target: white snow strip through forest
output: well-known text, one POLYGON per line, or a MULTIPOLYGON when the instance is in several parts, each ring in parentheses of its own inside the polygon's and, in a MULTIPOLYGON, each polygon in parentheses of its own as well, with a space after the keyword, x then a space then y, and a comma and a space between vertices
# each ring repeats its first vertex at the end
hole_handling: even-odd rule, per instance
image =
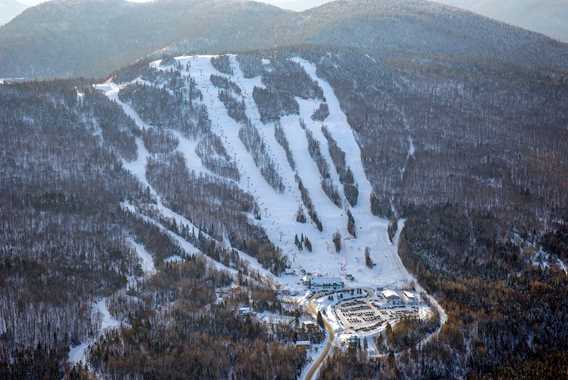
MULTIPOLYGON (((255 197, 261 209, 262 219, 259 223, 267 233, 270 239, 289 257, 294 269, 325 275, 345 277, 348 273, 356 277, 356 286, 383 286, 399 284, 409 280, 410 276, 398 259, 396 247, 389 240, 387 230, 389 221, 372 216, 370 209, 370 197, 372 187, 367 178, 362 164, 360 148, 331 86, 317 76, 315 65, 299 58, 294 59, 322 89, 330 111, 329 117, 323 122, 313 121, 311 116, 321 103, 316 99, 305 100, 299 99, 300 115, 289 115, 279 120, 289 142, 297 167, 297 171, 309 192, 324 227, 323 232, 318 231, 312 223, 301 224, 296 222, 296 212, 302 203, 292 169, 288 165, 284 150, 274 139, 274 123, 262 124, 259 112, 252 95, 254 87, 263 87, 260 77, 249 79, 244 77, 235 56, 229 56, 234 75, 223 74, 213 67, 210 56, 188 56, 177 58, 182 75, 192 77, 203 96, 203 103, 207 108, 212 125, 213 132, 220 136, 230 156, 235 157, 241 177, 240 186, 255 197), (304 121, 306 126, 320 143, 322 153, 332 173, 332 178, 346 205, 342 187, 339 183, 338 174, 329 154, 327 141, 321 131, 324 124, 346 155, 347 164, 353 172, 360 192, 358 204, 351 209, 357 225, 357 239, 350 239, 347 230, 347 215, 345 210, 336 206, 321 189, 321 177, 314 161, 308 153, 306 133, 300 126, 300 120, 304 121), (225 106, 218 97, 218 90, 209 82, 212 74, 224 77, 233 81, 241 88, 248 118, 261 135, 270 155, 285 183, 285 191, 281 193, 274 190, 266 181, 237 134, 242 126, 229 116, 225 106), (298 251, 294 243, 294 237, 303 235, 312 240, 313 252, 298 251), (332 246, 332 237, 335 232, 340 232, 344 239, 342 253, 336 254, 332 246), (366 247, 370 247, 372 260, 377 264, 375 268, 370 269, 365 266, 364 251, 366 247)), ((285 275, 282 279, 290 288, 298 288, 298 277, 285 275)), ((159 61, 151 64, 156 70, 170 70, 174 67, 162 66, 159 61)))
MULTIPOLYGON (((156 209, 162 217, 175 221, 178 226, 190 229, 199 230, 193 223, 164 205, 161 197, 149 182, 146 175, 146 168, 151 155, 144 145, 143 140, 137 137, 137 159, 130 162, 124 160, 123 165, 144 187, 149 189, 152 196, 156 202, 156 209)), ((203 167, 201 160, 195 153, 196 142, 188 139, 179 132, 171 130, 181 142, 178 148, 185 157, 188 169, 212 176, 216 176, 203 167)), ((123 108, 124 112, 133 120, 140 129, 153 128, 143 121, 135 110, 127 104, 121 101, 118 96, 121 86, 111 82, 108 82, 95 87, 110 99, 114 101, 123 108)), ((188 255, 202 255, 201 251, 178 235, 173 233, 154 220, 139 213, 133 205, 127 205, 129 210, 147 219, 168 233, 188 255)), ((280 283, 278 278, 261 266, 257 260, 244 252, 236 250, 240 257, 250 268, 269 280, 275 285, 280 283)), ((204 255, 213 267, 234 275, 236 271, 204 255)), ((212 239, 209 235, 204 234, 207 238, 212 239)))
POLYGON ((80 364, 78 363, 86 364, 86 356, 88 348, 100 337, 106 332, 117 328, 121 326, 121 322, 117 320, 111 315, 107 305, 108 301, 105 297, 93 304, 91 312, 100 318, 100 328, 94 339, 90 338, 80 343, 79 345, 70 347, 70 350, 68 356, 68 361, 71 365, 80 364))
POLYGON ((135 241, 134 239, 130 238, 129 243, 134 249, 141 262, 141 265, 144 275, 151 275, 156 273, 156 269, 152 255, 149 253, 143 245, 135 241))

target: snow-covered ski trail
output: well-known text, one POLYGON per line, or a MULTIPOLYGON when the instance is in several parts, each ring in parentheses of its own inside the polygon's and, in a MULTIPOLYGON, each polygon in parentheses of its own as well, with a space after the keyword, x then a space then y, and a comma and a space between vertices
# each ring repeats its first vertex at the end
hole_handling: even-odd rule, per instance
MULTIPOLYGON (((288 255, 294 268, 327 275, 344 277, 348 273, 354 275, 358 286, 380 286, 400 284, 410 280, 408 273, 398 260, 396 247, 388 238, 388 221, 372 215, 370 197, 373 189, 366 176, 361 157, 361 150, 331 85, 317 76, 316 65, 300 58, 293 58, 320 87, 331 112, 324 122, 314 121, 311 117, 322 101, 318 99, 297 99, 300 106, 300 115, 288 115, 281 118, 280 124, 289 143, 296 166, 294 171, 287 163, 285 152, 274 137, 275 123, 261 123, 259 110, 252 96, 255 87, 264 87, 260 78, 244 78, 236 56, 229 56, 233 74, 229 75, 216 70, 211 62, 212 56, 186 56, 175 58, 183 76, 191 76, 203 96, 202 103, 206 106, 214 133, 220 136, 229 155, 235 158, 241 177, 239 184, 242 189, 254 196, 261 211, 262 218, 259 223, 272 241, 288 255), (256 164, 239 137, 240 124, 229 116, 227 109, 219 97, 219 90, 211 84, 211 75, 221 76, 234 82, 241 90, 240 98, 245 104, 247 117, 262 137, 270 157, 277 164, 278 172, 283 179, 285 190, 280 193, 267 183, 256 164), (349 207, 337 170, 330 156, 328 142, 322 131, 324 125, 346 156, 346 163, 353 173, 359 192, 357 206, 349 207), (321 185, 322 179, 316 164, 309 153, 306 133, 301 126, 301 121, 319 143, 322 155, 330 170, 331 180, 342 199, 343 207, 335 205, 324 192, 321 185), (295 178, 296 173, 308 190, 316 211, 323 224, 323 232, 318 231, 312 223, 301 224, 296 221, 296 212, 302 203, 295 178), (308 237, 313 244, 313 252, 298 252, 294 242, 295 235, 308 237), (350 238, 347 229, 347 215, 345 206, 351 210, 357 226, 357 238, 350 238), (345 238, 342 252, 338 254, 333 251, 332 237, 338 231, 345 238), (376 266, 372 269, 365 267, 364 252, 368 246, 376 266)), ((174 66, 163 66, 159 60, 150 65, 157 70, 173 70, 174 66)), ((296 279, 283 279, 291 287, 296 286, 296 279)))

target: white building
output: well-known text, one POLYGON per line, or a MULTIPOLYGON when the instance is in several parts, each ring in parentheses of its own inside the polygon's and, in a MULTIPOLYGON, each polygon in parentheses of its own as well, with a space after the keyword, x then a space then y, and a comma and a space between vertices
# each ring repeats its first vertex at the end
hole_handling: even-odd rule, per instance
POLYGON ((385 299, 388 305, 388 306, 392 307, 403 306, 403 301, 400 295, 396 292, 392 290, 386 289, 384 289, 381 293, 383 298, 385 299))
POLYGON ((404 302, 409 305, 414 305, 418 304, 418 298, 416 294, 412 292, 408 291, 403 291, 402 293, 404 302))

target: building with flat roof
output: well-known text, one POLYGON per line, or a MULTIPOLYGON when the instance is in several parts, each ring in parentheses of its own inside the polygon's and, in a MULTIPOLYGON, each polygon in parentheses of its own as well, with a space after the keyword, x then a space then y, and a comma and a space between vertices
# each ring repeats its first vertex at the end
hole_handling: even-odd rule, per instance
POLYGON ((310 289, 317 290, 339 290, 344 288, 345 284, 341 278, 329 277, 313 277, 310 281, 310 289))
POLYGON ((392 290, 386 289, 382 291, 382 296, 387 299, 400 299, 400 297, 398 293, 392 290))

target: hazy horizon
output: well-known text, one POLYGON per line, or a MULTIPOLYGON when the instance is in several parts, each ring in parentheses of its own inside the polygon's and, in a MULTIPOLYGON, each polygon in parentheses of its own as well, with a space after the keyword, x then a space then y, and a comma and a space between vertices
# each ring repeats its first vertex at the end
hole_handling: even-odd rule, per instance
MULTIPOLYGON (((548 0, 544 1, 536 0, 473 0, 469 1, 459 0, 431 0, 435 2, 456 7, 476 13, 503 22, 529 30, 540 33, 564 42, 568 42, 568 25, 565 21, 568 17, 568 0, 548 0)), ((322 5, 334 0, 254 0, 256 1, 274 5, 289 10, 302 11, 322 5)), ((13 0, 28 7, 34 6, 49 0, 13 0)), ((131 2, 140 3, 148 2, 156 0, 126 0, 131 2)), ((9 1, 0 0, 0 5, 9 1)))
MULTIPOLYGON (((283 8, 297 10, 301 10, 308 9, 314 6, 317 6, 331 1, 333 0, 254 0, 257 1, 262 2, 278 6, 283 8)), ((35 6, 49 0, 16 0, 20 3, 25 5, 29 7, 35 6)), ((146 2, 155 1, 153 0, 128 0, 128 1, 141 3, 146 2)))

